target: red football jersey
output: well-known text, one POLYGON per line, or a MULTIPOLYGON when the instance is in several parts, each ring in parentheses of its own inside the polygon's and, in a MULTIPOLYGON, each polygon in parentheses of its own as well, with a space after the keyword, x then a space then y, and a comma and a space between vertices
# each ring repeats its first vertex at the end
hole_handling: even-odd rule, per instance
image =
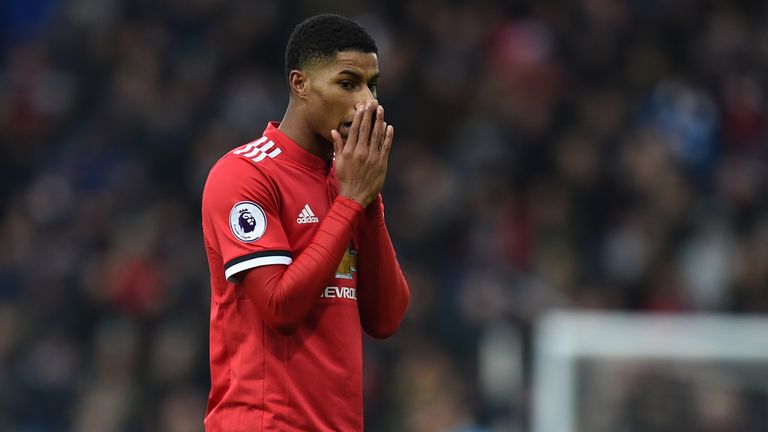
POLYGON ((282 335, 267 326, 237 280, 239 272, 263 265, 287 265, 307 247, 337 194, 333 172, 328 162, 306 151, 277 129, 277 123, 270 123, 261 138, 233 150, 220 159, 211 170, 203 192, 202 211, 203 231, 211 275, 210 356, 212 386, 205 421, 207 432, 272 431, 354 431, 363 429, 362 396, 362 334, 357 302, 357 232, 334 275, 329 275, 327 286, 308 317, 293 335, 282 335))

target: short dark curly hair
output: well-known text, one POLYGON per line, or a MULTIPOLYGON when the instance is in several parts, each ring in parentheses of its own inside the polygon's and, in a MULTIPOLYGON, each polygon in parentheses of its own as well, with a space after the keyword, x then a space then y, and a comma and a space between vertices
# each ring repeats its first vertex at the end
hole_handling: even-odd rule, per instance
POLYGON ((340 15, 332 14, 322 14, 311 17, 300 23, 295 27, 287 43, 285 58, 285 72, 287 78, 292 70, 299 70, 315 62, 326 60, 334 57, 338 51, 356 50, 366 53, 379 53, 376 44, 372 37, 357 23, 340 15))

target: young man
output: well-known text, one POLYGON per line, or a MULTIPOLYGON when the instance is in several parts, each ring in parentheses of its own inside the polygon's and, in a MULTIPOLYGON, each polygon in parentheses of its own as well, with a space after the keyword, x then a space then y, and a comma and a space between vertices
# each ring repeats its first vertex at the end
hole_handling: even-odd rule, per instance
POLYGON ((202 208, 203 230, 211 275, 210 358, 212 384, 205 421, 207 432, 272 431, 362 431, 362 330, 376 338, 386 338, 396 331, 408 305, 409 289, 398 264, 385 224, 380 191, 384 182, 394 130, 384 122, 384 110, 377 102, 378 59, 376 43, 359 25, 338 15, 319 15, 299 24, 287 42, 286 70, 291 97, 283 121, 269 123, 261 137, 226 154, 212 168, 203 193, 202 208))

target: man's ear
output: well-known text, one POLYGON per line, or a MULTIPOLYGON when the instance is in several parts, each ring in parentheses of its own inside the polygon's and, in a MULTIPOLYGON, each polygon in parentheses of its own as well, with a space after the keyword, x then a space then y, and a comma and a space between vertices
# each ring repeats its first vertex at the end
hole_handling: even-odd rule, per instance
POLYGON ((289 75, 288 82, 289 80, 289 86, 292 94, 302 99, 306 99, 308 95, 309 91, 309 79, 306 73, 302 71, 298 70, 292 70, 289 75))

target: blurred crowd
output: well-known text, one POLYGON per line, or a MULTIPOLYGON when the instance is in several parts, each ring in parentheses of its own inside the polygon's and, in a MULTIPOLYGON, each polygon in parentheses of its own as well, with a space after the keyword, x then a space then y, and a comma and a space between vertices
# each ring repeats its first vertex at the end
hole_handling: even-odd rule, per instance
POLYGON ((209 278, 200 226, 200 195, 209 167, 225 152, 260 135, 267 121, 281 119, 288 100, 281 55, 292 26, 310 14, 334 11, 358 20, 378 39, 381 72, 380 99, 397 133, 384 195, 390 231, 412 291, 412 303, 399 333, 390 340, 365 344, 366 425, 369 431, 525 431, 529 422, 532 356, 531 337, 536 319, 550 309, 760 313, 768 312, 768 11, 764 1, 683 0, 367 1, 358 2, 251 0, 4 0, 0 5, 0 339, 0 430, 14 432, 200 431, 209 386, 208 353, 209 278))

